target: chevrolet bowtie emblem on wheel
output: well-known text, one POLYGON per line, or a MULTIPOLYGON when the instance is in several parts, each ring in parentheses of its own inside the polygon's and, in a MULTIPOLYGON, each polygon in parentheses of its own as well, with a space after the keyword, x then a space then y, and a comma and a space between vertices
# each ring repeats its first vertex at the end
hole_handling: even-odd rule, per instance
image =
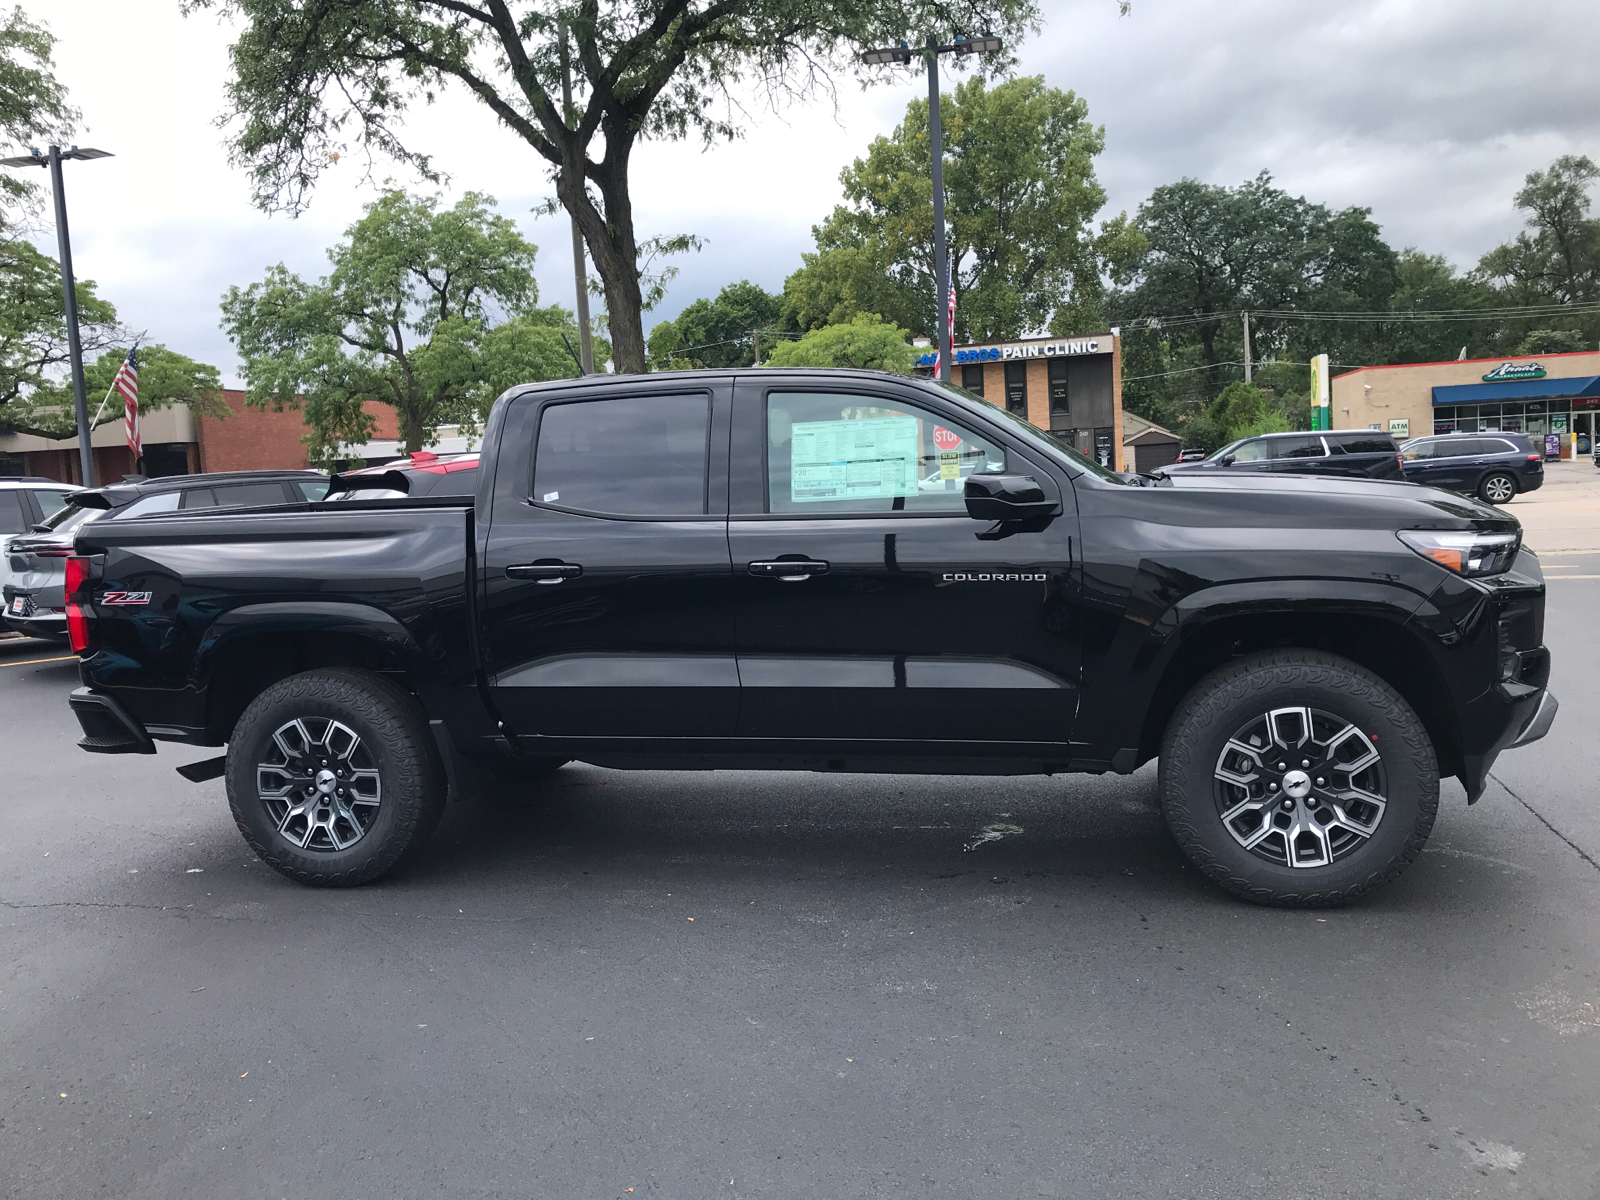
POLYGON ((974 573, 956 572, 943 574, 942 579, 946 582, 1047 582, 1048 576, 1044 573, 974 573))
POLYGON ((125 606, 146 605, 150 603, 152 595, 151 591, 108 591, 101 597, 99 604, 109 606, 125 606))

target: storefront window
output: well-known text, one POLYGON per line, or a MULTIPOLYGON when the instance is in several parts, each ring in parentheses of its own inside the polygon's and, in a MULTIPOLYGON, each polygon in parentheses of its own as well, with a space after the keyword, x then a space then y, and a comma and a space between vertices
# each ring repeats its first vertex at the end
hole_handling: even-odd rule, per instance
POLYGON ((1006 409, 1013 414, 1027 418, 1027 409, 1026 362, 1013 362, 1004 363, 1005 402, 1006 409))
POLYGON ((984 395, 984 377, 985 367, 981 364, 962 364, 961 387, 979 396, 984 395))
POLYGON ((1048 361, 1048 390, 1051 417, 1069 414, 1069 405, 1067 373, 1068 362, 1062 358, 1053 358, 1048 361))

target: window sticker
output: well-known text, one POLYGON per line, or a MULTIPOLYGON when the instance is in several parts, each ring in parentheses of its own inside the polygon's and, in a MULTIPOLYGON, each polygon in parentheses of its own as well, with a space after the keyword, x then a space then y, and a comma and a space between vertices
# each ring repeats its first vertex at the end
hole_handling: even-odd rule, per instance
POLYGON ((544 494, 542 502, 549 503, 558 501, 560 495, 558 491, 553 491, 544 494))
POLYGON ((887 417, 798 423, 792 425, 791 460, 791 500, 795 503, 914 496, 918 494, 919 422, 916 417, 887 417))

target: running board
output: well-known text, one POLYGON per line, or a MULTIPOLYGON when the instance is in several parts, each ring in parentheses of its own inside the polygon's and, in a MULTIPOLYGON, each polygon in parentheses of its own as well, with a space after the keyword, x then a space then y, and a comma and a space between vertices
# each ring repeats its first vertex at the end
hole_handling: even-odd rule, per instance
POLYGON ((226 771, 226 756, 224 755, 179 766, 175 769, 182 777, 191 782, 198 783, 222 777, 226 771))

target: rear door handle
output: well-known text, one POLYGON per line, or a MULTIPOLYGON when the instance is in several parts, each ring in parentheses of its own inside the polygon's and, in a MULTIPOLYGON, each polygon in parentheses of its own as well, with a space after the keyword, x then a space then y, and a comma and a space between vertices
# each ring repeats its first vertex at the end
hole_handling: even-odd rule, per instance
POLYGON ((748 573, 755 576, 776 578, 785 582, 800 582, 812 576, 828 573, 829 565, 826 561, 809 560, 751 561, 747 566, 748 573))
POLYGON ((519 579, 530 579, 540 584, 558 584, 569 578, 575 578, 582 575, 582 567, 576 564, 548 563, 512 565, 505 568, 505 574, 508 578, 519 579))

